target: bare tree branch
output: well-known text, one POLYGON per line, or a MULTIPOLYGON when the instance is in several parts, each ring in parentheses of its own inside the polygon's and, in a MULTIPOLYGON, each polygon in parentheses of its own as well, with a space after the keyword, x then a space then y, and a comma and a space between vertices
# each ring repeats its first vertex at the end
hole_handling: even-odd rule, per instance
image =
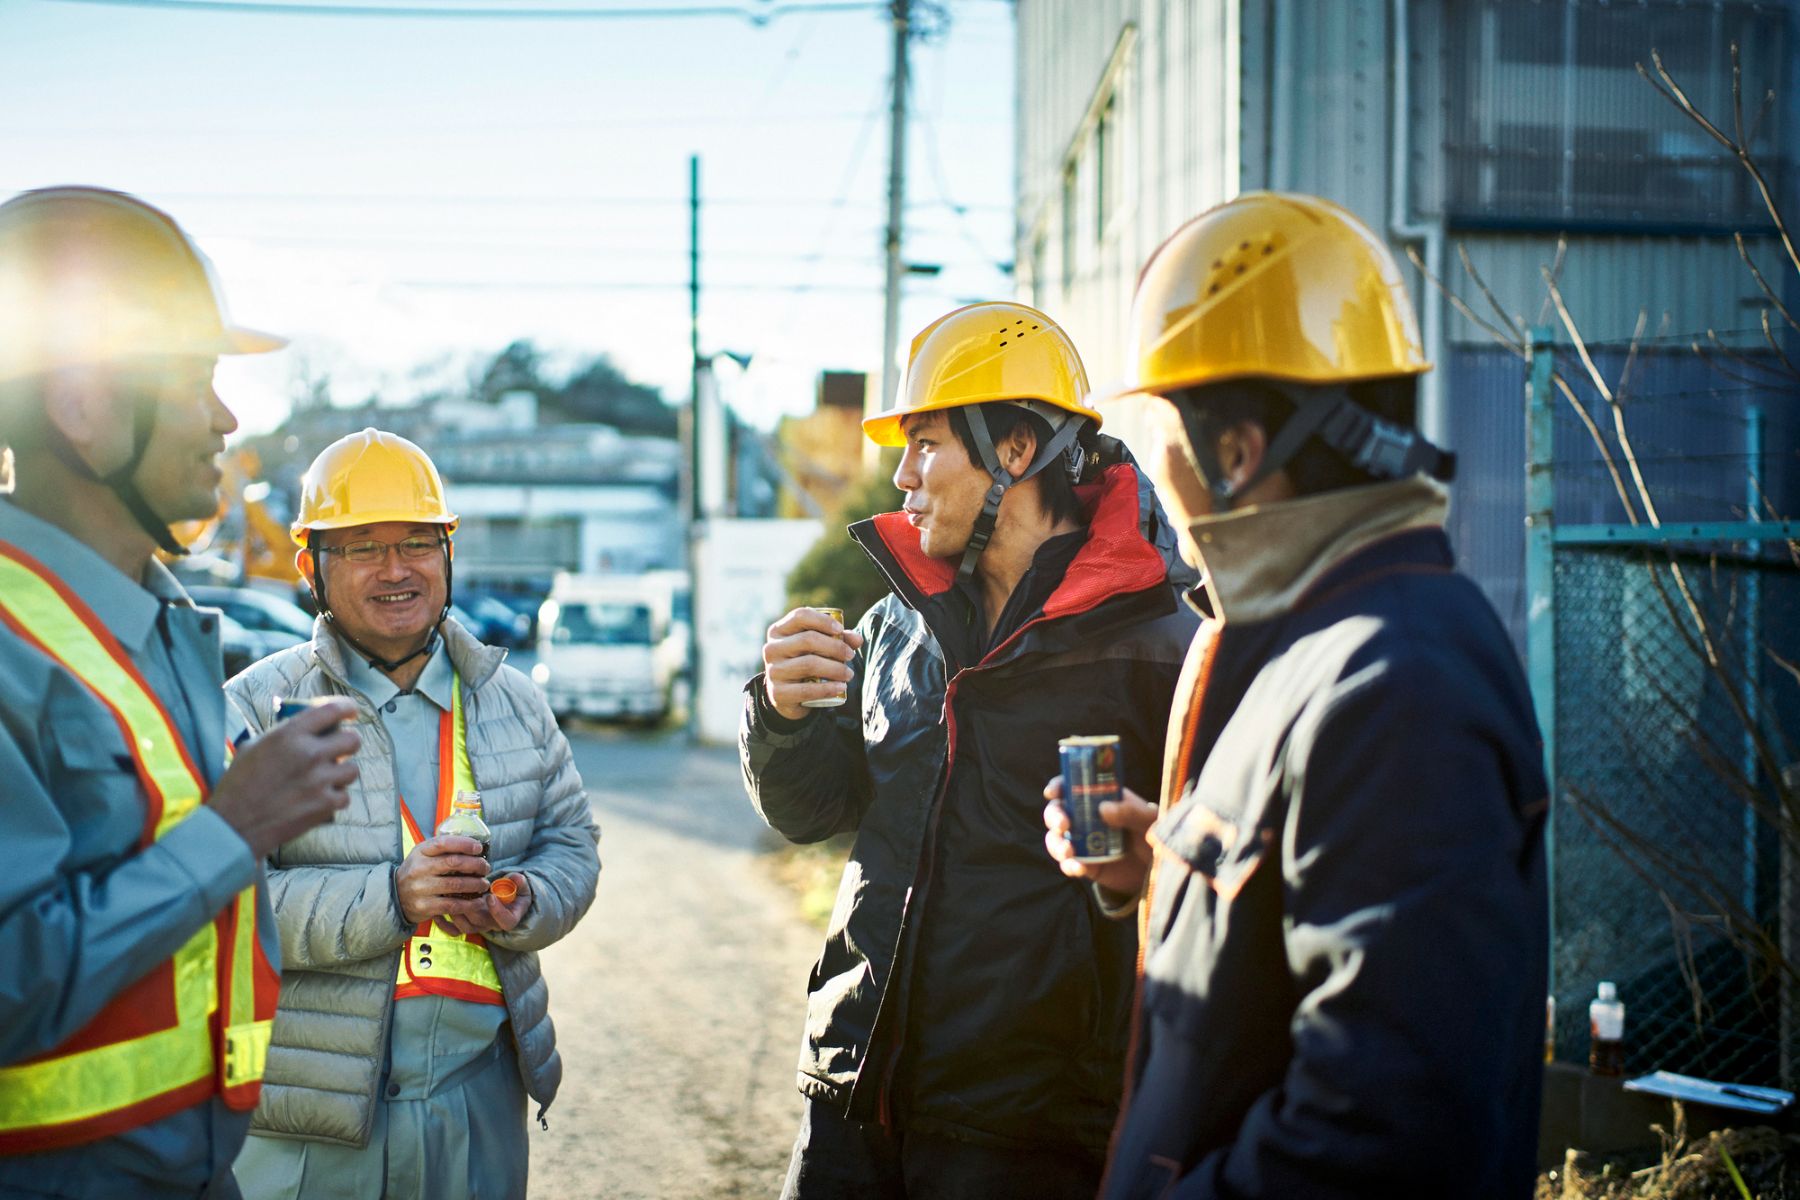
MULTIPOLYGON (((1554 281, 1559 281, 1565 263, 1568 244, 1566 236, 1559 236, 1552 264, 1549 269, 1549 277, 1554 281)), ((1541 326, 1547 324, 1551 308, 1551 301, 1547 293, 1535 324, 1541 326)))
POLYGON ((1415 249, 1409 246, 1406 251, 1408 258, 1426 281, 1430 284, 1462 315, 1473 324, 1484 331, 1497 343, 1505 347, 1521 358, 1529 358, 1529 350, 1522 340, 1516 340, 1475 312, 1466 302, 1430 271, 1415 249))
POLYGON ((1781 347, 1774 333, 1769 315, 1771 310, 1765 307, 1761 311, 1761 324, 1765 340, 1770 349, 1780 360, 1790 375, 1800 378, 1800 367, 1796 367, 1781 347))
MULTIPOLYGON (((1706 132, 1732 153, 1757 186, 1765 207, 1776 226, 1779 236, 1796 273, 1800 273, 1800 253, 1795 247, 1771 188, 1747 146, 1726 136, 1694 105, 1663 65, 1659 52, 1652 50, 1652 56, 1661 83, 1651 80, 1641 64, 1637 64, 1639 73, 1672 103, 1706 132)), ((1739 70, 1739 49, 1735 41, 1732 46, 1734 106, 1741 106, 1741 74, 1739 70)))
POLYGON ((1496 316, 1505 326, 1517 343, 1524 344, 1527 340, 1525 331, 1521 329, 1516 319, 1508 314, 1476 268, 1468 252, 1466 244, 1460 241, 1457 244, 1457 252, 1465 272, 1481 292, 1496 316))
POLYGON ((1764 295, 1782 315, 1784 319, 1796 332, 1800 332, 1800 323, 1788 309, 1779 295, 1768 283, 1749 253, 1742 232, 1736 232, 1733 237, 1741 258, 1750 271, 1764 295))

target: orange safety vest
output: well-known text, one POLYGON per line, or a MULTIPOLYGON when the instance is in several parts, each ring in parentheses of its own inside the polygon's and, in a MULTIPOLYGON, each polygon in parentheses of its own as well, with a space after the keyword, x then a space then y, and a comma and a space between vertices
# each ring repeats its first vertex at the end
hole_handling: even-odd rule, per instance
MULTIPOLYGON (((478 935, 465 936, 443 930, 428 919, 417 926, 404 948, 399 963, 394 994, 397 1000, 434 995, 504 1006, 502 987, 487 943, 478 935)), ((439 781, 435 821, 440 824, 449 814, 455 792, 476 790, 466 744, 466 730, 459 679, 452 677, 452 710, 440 715, 439 744, 439 781)), ((402 822, 402 854, 403 860, 423 838, 403 800, 397 800, 402 822)))
MULTIPOLYGON (((247 888, 172 955, 108 1002, 95 1017, 58 1047, 32 1058, 0 1067, 0 1155, 80 1145, 156 1121, 218 1095, 229 1108, 247 1112, 258 1103, 280 980, 257 937, 257 891, 247 888)), ((137 851, 165 836, 203 803, 209 789, 165 710, 123 648, 88 606, 45 566, 18 548, 0 541, 0 625, 69 672, 111 712, 129 749, 147 809, 137 851)))

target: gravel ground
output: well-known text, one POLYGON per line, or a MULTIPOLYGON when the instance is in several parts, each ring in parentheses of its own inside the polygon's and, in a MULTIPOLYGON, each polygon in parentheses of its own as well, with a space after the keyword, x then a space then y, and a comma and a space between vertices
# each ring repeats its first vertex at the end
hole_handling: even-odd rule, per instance
POLYGON ((774 882, 764 857, 781 843, 756 816, 743 792, 733 748, 692 747, 678 734, 631 735, 577 726, 570 739, 602 832, 602 871, 596 905, 572 935, 542 955, 566 1074, 546 1131, 532 1127, 531 1195, 545 1200, 773 1197, 778 1193, 802 1106, 794 1082, 807 975, 818 949, 818 935, 799 915, 794 895, 774 882))

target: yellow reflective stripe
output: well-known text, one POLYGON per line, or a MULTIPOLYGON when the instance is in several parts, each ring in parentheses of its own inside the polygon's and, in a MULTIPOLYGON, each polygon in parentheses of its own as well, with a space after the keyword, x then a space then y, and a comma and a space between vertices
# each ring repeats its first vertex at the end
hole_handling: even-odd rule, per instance
POLYGON ((179 741, 164 712, 61 596, 39 574, 5 554, 0 554, 0 606, 97 694, 110 703, 123 719, 139 756, 161 796, 161 814, 153 836, 159 838, 198 807, 202 799, 200 787, 183 758, 179 741))
POLYGON ((265 1074, 267 1052, 271 1042, 273 1021, 269 1019, 230 1026, 226 1032, 225 1086, 229 1088, 256 1082, 265 1074))
POLYGON ((453 675, 452 700, 453 759, 454 767, 452 797, 456 791, 477 791, 467 747, 465 720, 459 678, 453 675))
POLYGON ((477 945, 458 935, 443 936, 440 929, 431 934, 414 936, 410 951, 414 979, 453 979, 483 987, 498 993, 502 990, 491 956, 484 945, 477 945), (429 947, 429 953, 424 953, 421 947, 429 947))
POLYGON ((210 1076, 214 1067, 209 1019, 216 1007, 213 967, 217 951, 215 925, 210 921, 173 956, 177 1021, 172 1027, 127 1040, 41 1061, 0 1068, 0 1133, 91 1119, 143 1102, 210 1076))
POLYGON ((261 1078, 272 1022, 256 1020, 253 973, 256 950, 256 892, 253 886, 240 893, 233 907, 234 938, 229 1007, 226 1022, 225 1086, 230 1087, 261 1078))

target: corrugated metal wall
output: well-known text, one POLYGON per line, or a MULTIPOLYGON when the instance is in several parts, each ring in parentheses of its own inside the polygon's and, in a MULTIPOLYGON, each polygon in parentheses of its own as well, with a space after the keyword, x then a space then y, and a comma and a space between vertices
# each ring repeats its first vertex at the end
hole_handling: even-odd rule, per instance
POLYGON ((1176 224, 1237 192, 1237 7, 1217 0, 1021 0, 1018 7, 1019 162, 1017 263, 1021 296, 1045 309, 1073 335, 1097 384, 1117 377, 1132 289, 1142 261, 1176 224), (1096 190, 1104 160, 1117 183, 1103 220, 1096 190), (1105 136, 1097 135, 1094 111, 1109 93, 1115 99, 1105 136), (1074 201, 1073 233, 1065 229, 1065 197, 1074 201))
MULTIPOLYGON (((1641 309, 1648 313, 1648 334, 1666 325, 1668 331, 1747 330, 1757 328, 1761 295, 1732 243, 1724 238, 1585 236, 1570 239, 1558 284, 1585 339, 1608 341, 1630 339, 1641 309)), ((1470 233, 1450 236, 1467 248, 1470 258, 1508 312, 1530 324, 1543 317, 1555 323, 1555 312, 1544 313, 1547 291, 1542 270, 1555 262, 1557 239, 1552 235, 1470 233)), ((1446 282, 1486 317, 1489 310, 1451 252, 1446 282)), ((1766 275, 1780 275, 1784 256, 1778 243, 1765 239, 1747 243, 1766 275)), ((1490 337, 1454 311, 1446 332, 1452 343, 1487 344, 1490 337)))

